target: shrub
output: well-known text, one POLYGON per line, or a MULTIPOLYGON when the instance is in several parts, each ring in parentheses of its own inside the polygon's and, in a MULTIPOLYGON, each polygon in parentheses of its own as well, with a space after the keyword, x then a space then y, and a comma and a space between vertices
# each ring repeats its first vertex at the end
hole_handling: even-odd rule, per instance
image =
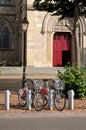
POLYGON ((82 98, 86 96, 86 70, 84 69, 79 69, 75 63, 70 64, 69 62, 64 68, 64 71, 62 71, 58 70, 58 77, 62 79, 65 84, 65 92, 67 97, 67 92, 70 90, 74 90, 75 96, 75 98, 82 98))

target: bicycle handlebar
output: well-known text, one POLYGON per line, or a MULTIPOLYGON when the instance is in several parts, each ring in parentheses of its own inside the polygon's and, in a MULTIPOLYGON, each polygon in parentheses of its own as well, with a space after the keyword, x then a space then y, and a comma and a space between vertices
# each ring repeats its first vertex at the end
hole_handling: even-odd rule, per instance
POLYGON ((33 85, 37 83, 38 81, 39 80, 35 79, 28 78, 24 80, 24 83, 28 81, 30 81, 33 85))
POLYGON ((51 78, 47 80, 53 81, 54 84, 56 81, 55 79, 51 78))

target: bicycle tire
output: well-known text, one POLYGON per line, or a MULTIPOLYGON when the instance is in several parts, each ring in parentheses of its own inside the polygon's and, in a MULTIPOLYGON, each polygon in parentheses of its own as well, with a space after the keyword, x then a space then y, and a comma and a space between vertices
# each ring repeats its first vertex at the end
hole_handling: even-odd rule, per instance
POLYGON ((29 78, 28 78, 24 80, 24 87, 28 89, 29 90, 34 90, 34 85, 33 82, 35 81, 29 78))
POLYGON ((54 103, 57 110, 61 111, 65 109, 66 104, 66 100, 65 96, 63 92, 57 92, 55 95, 54 99, 54 103))
POLYGON ((21 97, 20 93, 19 95, 18 93, 18 102, 20 107, 25 107, 27 103, 26 98, 27 97, 21 97))
POLYGON ((43 107, 44 100, 43 95, 39 92, 35 92, 34 95, 33 103, 35 110, 40 111, 42 110, 44 106, 43 107))
POLYGON ((48 103, 48 95, 43 95, 44 100, 43 104, 44 108, 48 103))

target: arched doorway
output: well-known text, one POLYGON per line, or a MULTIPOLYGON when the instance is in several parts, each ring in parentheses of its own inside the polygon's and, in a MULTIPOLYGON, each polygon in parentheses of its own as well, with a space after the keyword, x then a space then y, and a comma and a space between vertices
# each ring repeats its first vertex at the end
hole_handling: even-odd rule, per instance
POLYGON ((56 32, 53 37, 53 66, 56 67, 60 67, 65 66, 67 62, 71 62, 71 34, 68 32, 56 32))

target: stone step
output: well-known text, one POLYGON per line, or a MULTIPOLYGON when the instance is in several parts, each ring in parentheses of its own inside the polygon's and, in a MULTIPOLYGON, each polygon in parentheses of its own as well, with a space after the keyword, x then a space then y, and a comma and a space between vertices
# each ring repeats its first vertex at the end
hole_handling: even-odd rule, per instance
MULTIPOLYGON (((26 67, 26 72, 25 70, 27 76, 28 75, 52 75, 50 74, 56 75, 57 74, 57 70, 63 70, 63 68, 61 67, 34 67, 36 68, 32 67, 26 67)), ((0 71, 2 76, 6 75, 10 75, 8 76, 13 75, 22 75, 23 71, 23 67, 2 67, 4 68, 0 68, 0 71)))

